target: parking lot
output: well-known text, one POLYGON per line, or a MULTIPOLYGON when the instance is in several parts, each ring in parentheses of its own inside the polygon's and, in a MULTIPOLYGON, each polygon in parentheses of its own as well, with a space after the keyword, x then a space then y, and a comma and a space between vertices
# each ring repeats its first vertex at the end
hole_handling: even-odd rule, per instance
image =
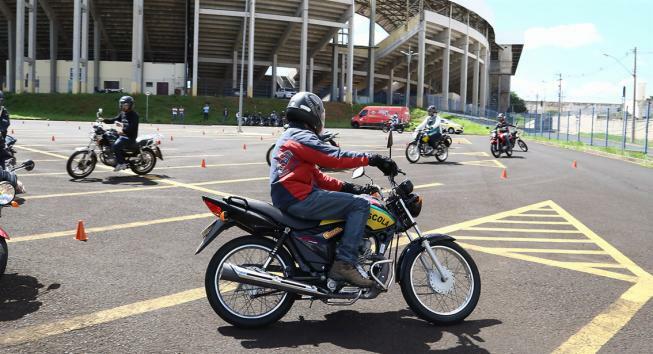
MULTIPOLYGON (((200 200, 201 195, 225 196, 235 194, 269 201, 268 168, 264 154, 280 133, 280 128, 245 127, 245 133, 237 135, 234 126, 182 126, 141 124, 140 134, 161 133, 163 159, 146 178, 99 167, 86 179, 74 181, 66 174, 65 162, 75 147, 87 145, 90 122, 13 121, 11 126, 18 141, 18 160, 33 159, 37 168, 19 174, 27 189, 22 207, 2 210, 1 226, 10 234, 8 271, 0 281, 0 352, 238 352, 273 349, 289 352, 367 351, 381 353, 437 351, 538 353, 591 351, 653 353, 649 335, 653 314, 653 277, 649 274, 653 269, 652 170, 630 163, 532 143, 528 153, 517 152, 512 158, 492 158, 487 137, 455 135, 448 161, 439 164, 433 157, 410 165, 403 154, 411 134, 395 134, 392 156, 413 182, 425 202, 419 221, 421 229, 451 234, 472 254, 481 271, 482 289, 478 307, 464 323, 449 327, 434 327, 414 316, 395 285, 387 295, 342 308, 301 301, 278 323, 266 329, 241 330, 224 323, 213 311, 204 296, 204 272, 213 253, 228 239, 243 233, 233 228, 195 257, 200 232, 214 217, 200 200), (89 239, 86 243, 74 240, 78 221, 83 220, 89 239), (500 178, 505 168, 508 178, 500 178)), ((338 130, 341 148, 387 154, 385 134, 377 130, 338 130)), ((387 186, 378 170, 367 168, 377 184, 387 186)), ((348 171, 333 175, 349 181, 348 171)))

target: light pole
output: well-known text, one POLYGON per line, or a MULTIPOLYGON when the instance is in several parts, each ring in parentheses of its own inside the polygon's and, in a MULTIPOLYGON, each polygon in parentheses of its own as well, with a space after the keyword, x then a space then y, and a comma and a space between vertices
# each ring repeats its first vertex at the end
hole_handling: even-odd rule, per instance
POLYGON ((406 89, 405 106, 409 108, 409 103, 411 87, 410 79, 411 71, 411 65, 412 57, 419 54, 418 52, 413 52, 409 44, 409 47, 408 52, 402 51, 400 52, 407 57, 407 74, 406 89))
MULTIPOLYGON (((248 19, 247 14, 244 19, 243 28, 242 44, 241 55, 241 66, 239 96, 239 105, 238 112, 242 120, 243 114, 243 87, 244 73, 245 51, 245 45, 247 30, 248 19)), ((250 0, 247 0, 245 6, 246 4, 245 10, 245 14, 249 13, 250 0)), ((243 132, 240 123, 238 126, 238 133, 243 132)))
POLYGON ((150 91, 146 91, 146 112, 145 119, 146 123, 148 121, 149 113, 149 97, 151 94, 151 92, 150 91))
POLYGON ((635 117, 636 109, 636 93, 637 87, 636 89, 637 83, 637 47, 633 48, 634 59, 634 63, 632 71, 625 66, 619 59, 607 53, 603 53, 604 56, 611 58, 621 65, 629 74, 629 75, 633 76, 633 107, 632 105, 633 112, 632 116, 631 139, 631 143, 635 143, 636 123, 635 117))

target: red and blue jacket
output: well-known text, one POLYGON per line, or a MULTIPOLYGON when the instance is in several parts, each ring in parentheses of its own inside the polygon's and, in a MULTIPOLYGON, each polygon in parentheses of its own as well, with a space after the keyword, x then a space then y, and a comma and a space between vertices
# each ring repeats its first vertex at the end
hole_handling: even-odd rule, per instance
POLYGON ((368 165, 368 154, 355 152, 343 151, 320 140, 316 134, 309 130, 303 129, 296 125, 292 124, 278 140, 272 154, 273 158, 271 162, 270 172, 271 194, 272 201, 275 206, 284 210, 294 204, 307 198, 310 193, 316 189, 339 191, 344 187, 342 182, 321 172, 317 166, 335 169, 341 169, 354 168, 368 165))

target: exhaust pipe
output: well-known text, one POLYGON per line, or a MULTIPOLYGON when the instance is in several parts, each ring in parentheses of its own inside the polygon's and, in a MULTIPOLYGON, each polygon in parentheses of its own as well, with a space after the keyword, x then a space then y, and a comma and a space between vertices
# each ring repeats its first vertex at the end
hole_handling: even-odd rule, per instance
POLYGON ((222 270, 221 279, 240 283, 253 285, 276 289, 298 294, 319 297, 331 297, 319 289, 315 286, 291 280, 281 277, 245 268, 229 263, 225 263, 222 270))

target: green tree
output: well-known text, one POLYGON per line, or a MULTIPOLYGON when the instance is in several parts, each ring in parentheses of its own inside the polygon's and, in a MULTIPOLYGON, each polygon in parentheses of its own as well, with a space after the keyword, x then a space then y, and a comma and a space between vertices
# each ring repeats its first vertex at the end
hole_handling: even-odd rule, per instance
POLYGON ((524 113, 528 111, 525 104, 524 100, 518 96, 516 92, 511 92, 510 95, 510 101, 511 111, 515 113, 524 113))

